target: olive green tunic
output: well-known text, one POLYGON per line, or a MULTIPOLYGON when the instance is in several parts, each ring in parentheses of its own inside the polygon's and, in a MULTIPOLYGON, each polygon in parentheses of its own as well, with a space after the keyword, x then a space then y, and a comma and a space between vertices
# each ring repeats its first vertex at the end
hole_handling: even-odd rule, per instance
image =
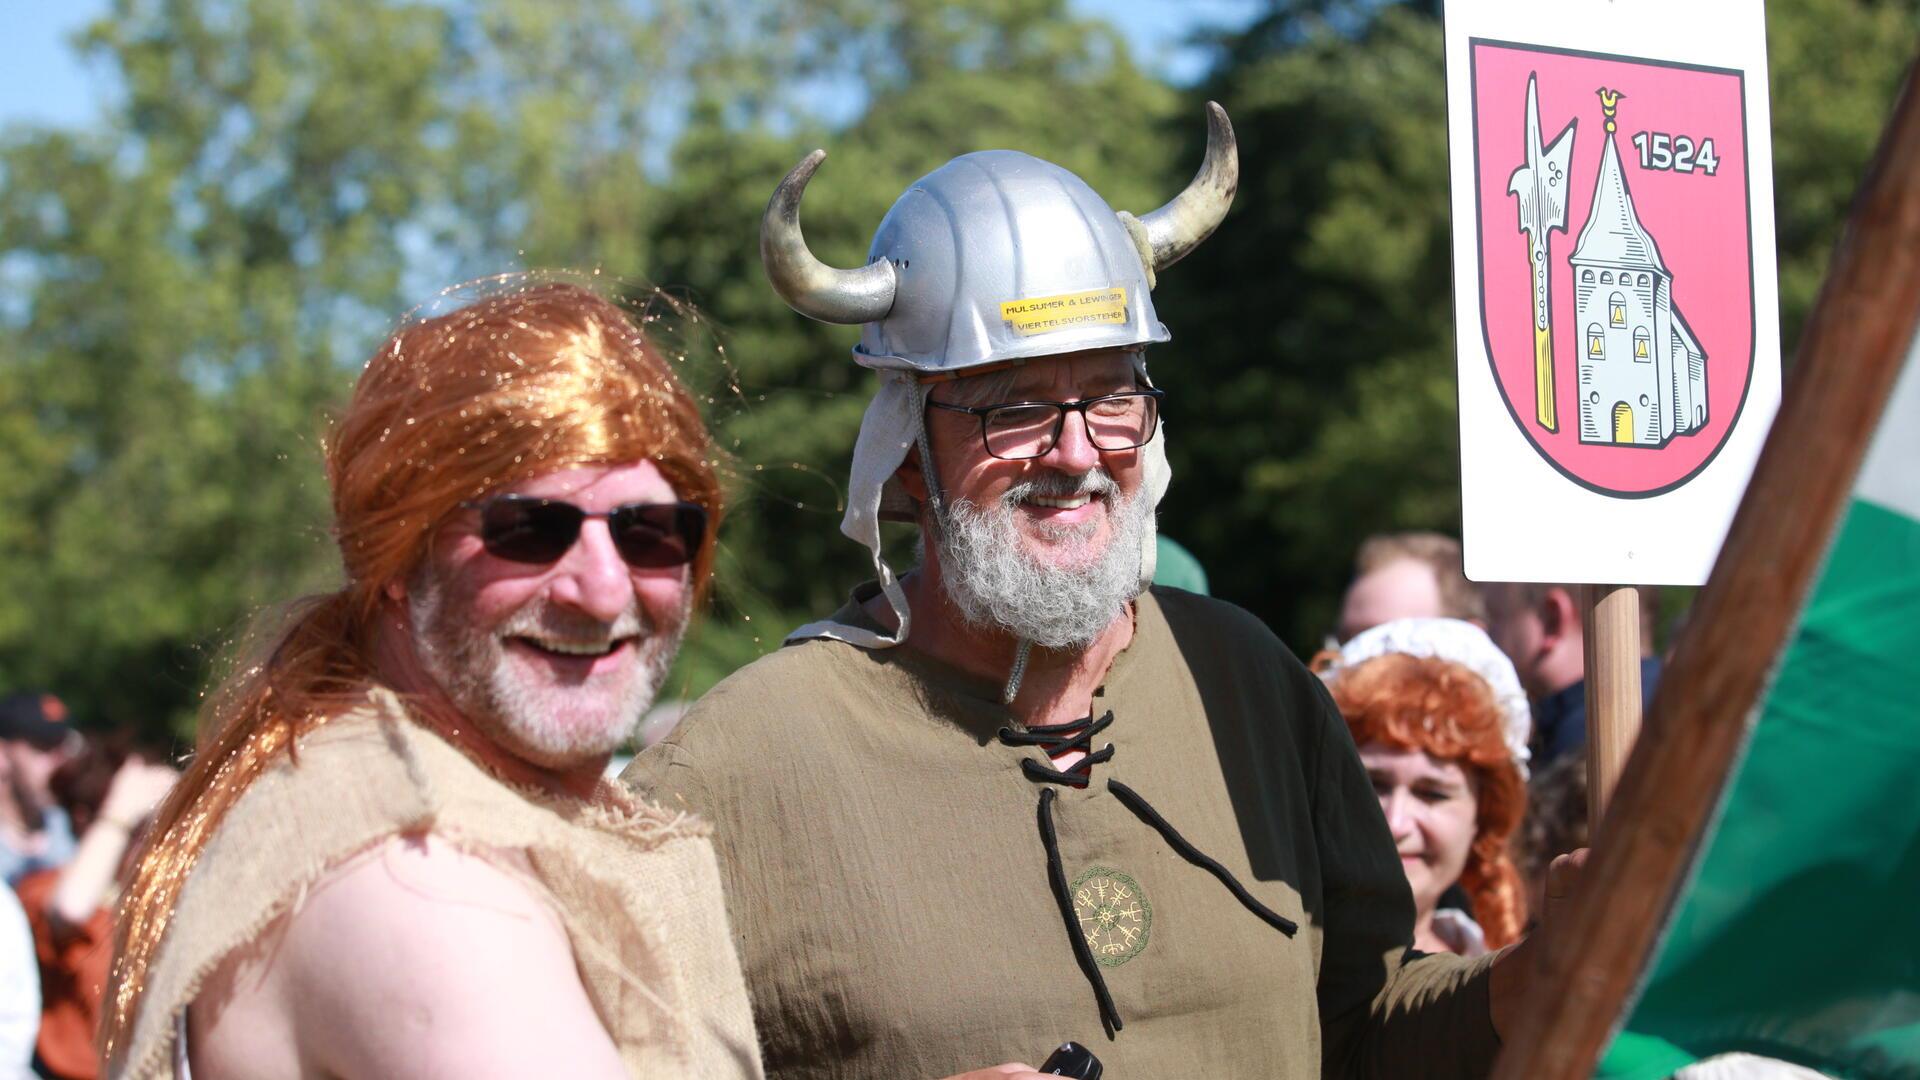
MULTIPOLYGON (((1044 750, 1001 738, 1010 721, 993 687, 904 646, 875 652, 824 639, 792 645, 737 672, 699 702, 673 737, 639 758, 624 777, 667 806, 686 805, 714 821, 728 902, 770 1077, 935 1078, 1012 1059, 1036 1063, 1065 1038, 1088 1044, 1115 1080, 1181 1077, 1484 1076, 1498 1046, 1487 1014, 1486 962, 1410 953, 1412 901, 1379 807, 1342 721, 1320 684, 1259 621, 1236 607, 1176 590, 1155 589, 1136 604, 1137 632, 1094 697, 1094 716, 1113 715, 1091 747, 1114 747, 1084 789, 1043 782, 1023 771, 1022 759, 1045 765, 1044 750), (1290 938, 1178 845, 1215 860, 1258 903, 1299 928, 1290 938), (1106 985, 1121 1028, 1106 1033, 1090 970, 1106 985), (1055 892, 1042 824, 1050 817, 1065 896, 1055 892), (1129 787, 1150 809, 1130 809, 1108 781, 1129 787), (1087 942, 1087 961, 1076 959, 1075 932, 1087 942)), ((868 624, 855 597, 837 620, 868 624)))

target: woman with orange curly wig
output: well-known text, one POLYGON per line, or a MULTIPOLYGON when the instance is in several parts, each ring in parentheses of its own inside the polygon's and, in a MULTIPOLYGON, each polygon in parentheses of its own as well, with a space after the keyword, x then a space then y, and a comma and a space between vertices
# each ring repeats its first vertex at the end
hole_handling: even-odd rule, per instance
POLYGON ((1414 946, 1424 951, 1475 954, 1509 945, 1520 937, 1526 918, 1525 890, 1508 848, 1525 809, 1525 745, 1531 718, 1511 664, 1476 625, 1451 619, 1405 619, 1379 626, 1354 638, 1324 672, 1378 795, 1412 889, 1416 910, 1414 946), (1441 896, 1457 883, 1470 899, 1474 915, 1440 907, 1441 896))

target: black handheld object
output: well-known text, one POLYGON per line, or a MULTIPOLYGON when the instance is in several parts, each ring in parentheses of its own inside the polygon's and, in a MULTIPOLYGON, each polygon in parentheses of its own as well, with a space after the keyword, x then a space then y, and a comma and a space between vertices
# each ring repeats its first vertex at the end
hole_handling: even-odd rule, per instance
POLYGON ((1039 1069, 1041 1073, 1075 1078, 1079 1080, 1101 1080, 1102 1066, 1098 1058, 1090 1051, 1076 1042, 1069 1041, 1064 1043, 1049 1056, 1039 1069))

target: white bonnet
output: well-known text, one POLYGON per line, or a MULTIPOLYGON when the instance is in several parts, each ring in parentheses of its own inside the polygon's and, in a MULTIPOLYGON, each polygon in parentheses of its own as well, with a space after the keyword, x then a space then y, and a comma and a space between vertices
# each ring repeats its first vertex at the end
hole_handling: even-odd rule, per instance
POLYGON ((1337 658, 1321 674, 1331 684, 1342 670, 1383 655, 1396 653, 1425 658, 1436 658, 1459 664, 1476 673, 1489 685, 1503 717, 1503 738, 1524 780, 1528 775, 1528 742, 1533 724, 1529 704, 1512 662, 1480 627, 1462 620, 1447 618, 1403 618, 1376 626, 1357 635, 1341 648, 1337 658))

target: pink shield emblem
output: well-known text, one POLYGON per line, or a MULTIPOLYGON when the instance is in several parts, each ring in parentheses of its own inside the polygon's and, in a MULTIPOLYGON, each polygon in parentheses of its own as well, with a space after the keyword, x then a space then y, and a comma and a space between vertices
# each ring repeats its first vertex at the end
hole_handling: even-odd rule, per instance
POLYGON ((1754 364, 1753 259, 1742 72, 1477 39, 1470 42, 1482 321, 1493 374, 1511 414, 1532 445, 1563 475, 1599 493, 1635 499, 1675 490, 1701 471, 1724 444, 1743 409, 1754 364))

